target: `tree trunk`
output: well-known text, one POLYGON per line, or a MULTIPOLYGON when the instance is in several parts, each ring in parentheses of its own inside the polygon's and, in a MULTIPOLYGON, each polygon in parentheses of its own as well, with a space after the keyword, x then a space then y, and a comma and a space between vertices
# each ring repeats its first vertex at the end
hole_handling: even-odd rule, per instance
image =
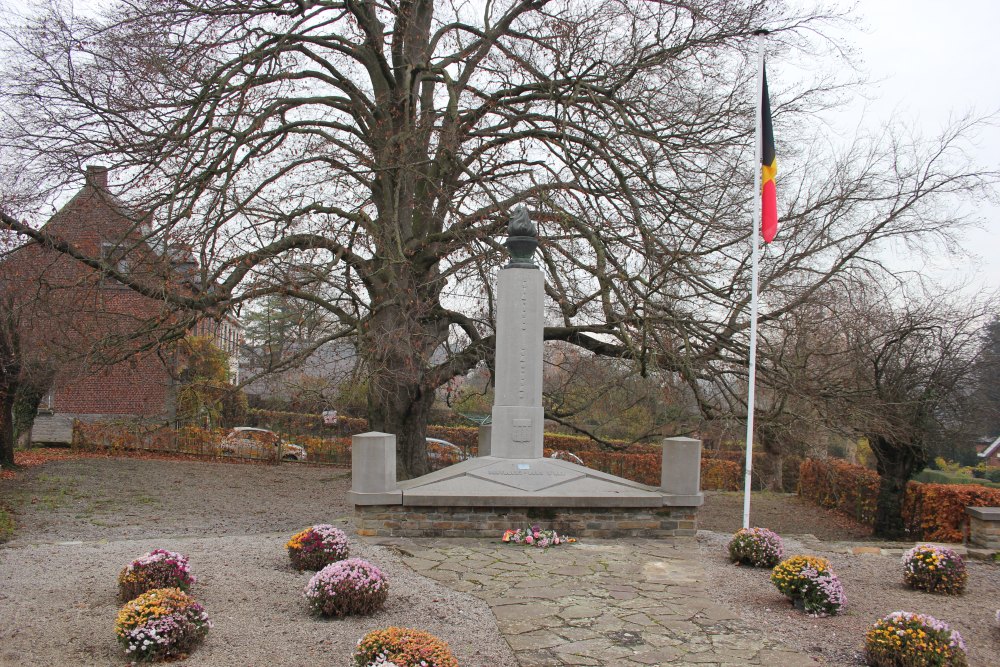
POLYGON ((363 352, 367 366, 371 369, 367 391, 369 424, 371 429, 395 435, 397 440, 397 477, 402 480, 417 477, 428 472, 426 441, 427 422, 435 399, 435 388, 425 385, 425 374, 432 363, 430 358, 447 337, 447 325, 426 316, 426 311, 414 312, 413 304, 401 305, 397 302, 378 307, 371 321, 370 335, 366 338, 363 352))
POLYGON ((403 480, 421 476, 429 471, 427 459, 426 438, 427 425, 435 394, 434 390, 425 391, 415 384, 403 385, 399 384, 387 391, 385 387, 379 389, 374 382, 369 384, 369 421, 370 429, 396 435, 397 478, 403 480))
POLYGON ((14 467, 14 450, 15 440, 13 424, 13 409, 15 397, 15 388, 8 385, 0 388, 0 467, 14 467))
POLYGON ((48 390, 47 386, 43 388, 32 382, 21 382, 14 394, 14 401, 12 409, 12 414, 15 442, 15 446, 19 448, 26 448, 30 446, 33 423, 42 399, 48 390))
POLYGON ((880 477, 874 528, 874 536, 893 540, 906 537, 902 511, 908 480, 923 466, 926 457, 921 448, 909 444, 897 443, 882 437, 873 437, 869 440, 877 461, 877 471, 880 477))

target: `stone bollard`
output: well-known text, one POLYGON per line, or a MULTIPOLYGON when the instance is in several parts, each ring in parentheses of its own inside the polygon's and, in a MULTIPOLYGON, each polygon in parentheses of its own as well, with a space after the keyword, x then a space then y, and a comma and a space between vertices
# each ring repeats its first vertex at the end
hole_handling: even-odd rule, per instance
POLYGON ((395 435, 378 432, 370 432, 352 436, 352 487, 348 494, 349 501, 356 505, 383 504, 402 504, 402 493, 399 489, 396 480, 396 439, 395 435))
POLYGON ((665 438, 662 442, 663 450, 661 473, 661 490, 669 494, 680 496, 700 496, 700 474, 701 440, 684 437, 665 438))
POLYGON ((478 457, 491 456, 491 448, 492 424, 484 424, 479 427, 478 436, 478 457))

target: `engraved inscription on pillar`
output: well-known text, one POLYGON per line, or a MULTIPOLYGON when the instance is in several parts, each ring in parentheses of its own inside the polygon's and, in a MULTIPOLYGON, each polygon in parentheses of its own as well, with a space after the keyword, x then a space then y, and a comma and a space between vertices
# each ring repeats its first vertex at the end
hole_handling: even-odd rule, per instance
POLYGON ((512 438, 513 442, 522 443, 530 442, 531 438, 531 431, 532 419, 512 419, 512 438))
MULTIPOLYGON (((521 308, 520 337, 520 346, 518 395, 522 404, 525 397, 526 389, 527 359, 526 361, 527 332, 527 308, 521 308)), ((521 304, 526 303, 527 299, 527 280, 522 277, 521 284, 521 304)))

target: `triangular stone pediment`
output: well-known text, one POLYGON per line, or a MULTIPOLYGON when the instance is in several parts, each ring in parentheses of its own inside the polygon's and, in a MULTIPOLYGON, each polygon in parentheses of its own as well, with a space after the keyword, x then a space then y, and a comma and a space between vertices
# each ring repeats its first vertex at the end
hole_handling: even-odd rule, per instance
POLYGON ((536 492, 566 483, 585 476, 583 472, 547 465, 545 459, 539 459, 526 462, 520 461, 501 461, 468 473, 469 477, 475 477, 523 491, 536 492))

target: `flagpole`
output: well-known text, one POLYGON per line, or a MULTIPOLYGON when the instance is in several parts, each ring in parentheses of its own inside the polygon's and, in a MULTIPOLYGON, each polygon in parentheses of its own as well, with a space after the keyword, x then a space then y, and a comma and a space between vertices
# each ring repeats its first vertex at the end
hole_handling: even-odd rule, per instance
POLYGON ((758 272, 760 249, 759 239, 762 216, 761 177, 762 147, 762 108, 764 65, 764 38, 767 34, 766 30, 760 29, 754 32, 758 40, 758 62, 755 125, 755 200, 754 213, 751 228, 752 251, 751 309, 748 388, 745 473, 744 488, 743 528, 750 528, 750 508, 752 469, 752 456, 754 425, 756 366, 758 297, 758 272))

